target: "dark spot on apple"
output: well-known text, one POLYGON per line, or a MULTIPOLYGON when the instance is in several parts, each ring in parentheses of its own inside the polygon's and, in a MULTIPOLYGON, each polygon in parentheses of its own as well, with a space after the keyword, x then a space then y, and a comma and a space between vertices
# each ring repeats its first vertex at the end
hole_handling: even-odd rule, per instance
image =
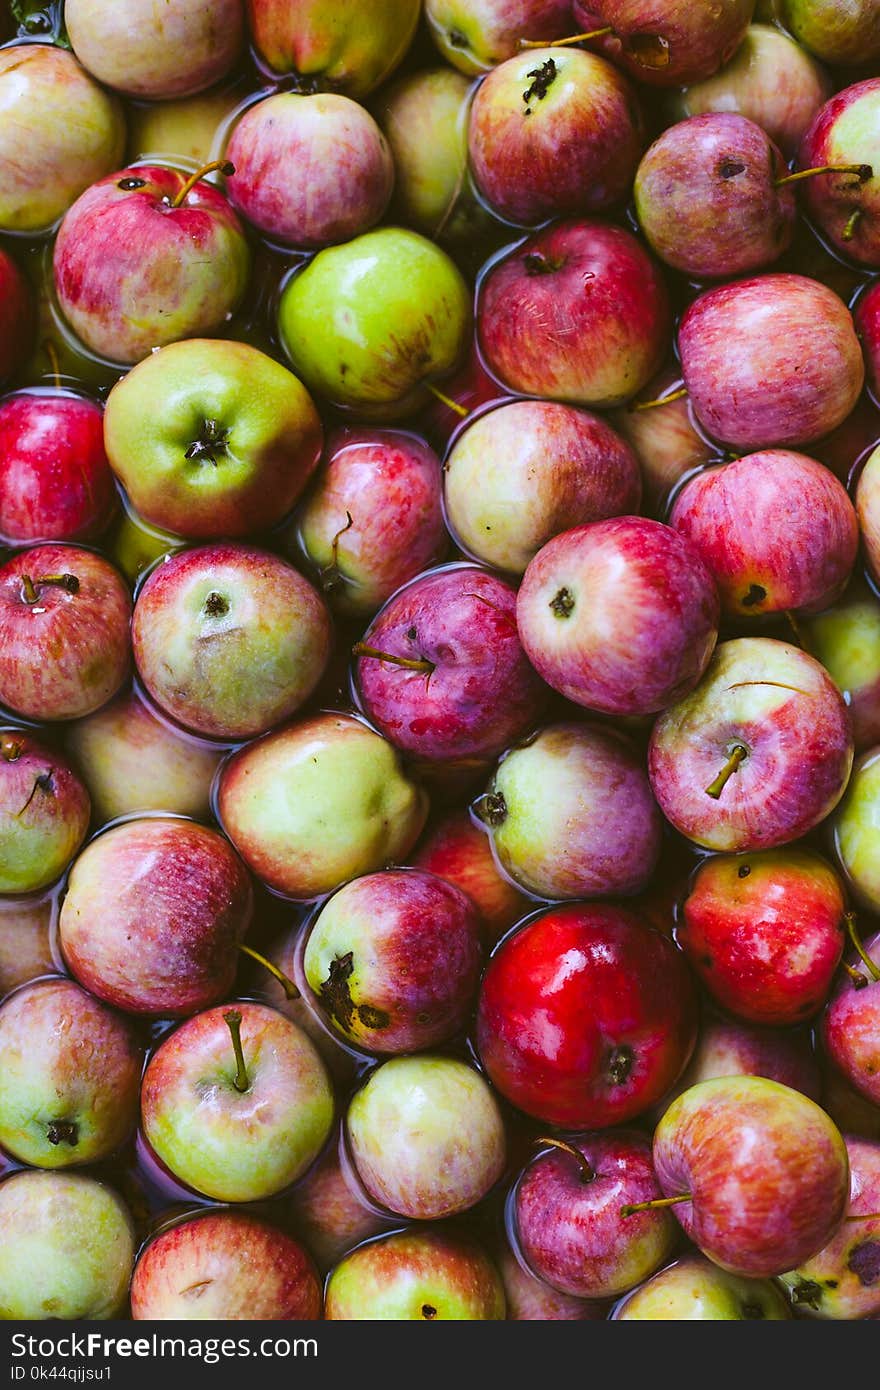
POLYGON ((2 736, 0 739, 0 754, 6 762, 11 762, 15 761, 21 756, 23 749, 22 743, 7 736, 2 736))
POLYGON ((117 186, 121 191, 133 191, 142 188, 146 186, 146 180, 138 177, 127 177, 118 181, 117 186))
POLYGON ((880 1280, 880 1241, 869 1239, 854 1247, 850 1253, 847 1263, 848 1270, 856 1275, 862 1285, 866 1287, 872 1286, 880 1280))
POLYGON ((747 864, 742 864, 738 870, 738 877, 742 879, 747 878, 751 872, 751 867, 747 864))
POLYGON ((805 1304, 817 1310, 823 1296, 823 1291, 820 1285, 816 1281, 800 1279, 792 1288, 791 1293, 793 1304, 805 1304))
POLYGON ((557 76, 557 66, 553 58, 549 58, 540 67, 528 71, 527 76, 532 79, 530 86, 523 92, 522 98, 526 106, 525 115, 531 115, 530 102, 535 99, 540 100, 544 99, 557 76))
POLYGON ((448 33, 448 41, 451 47, 458 49, 464 49, 468 47, 468 40, 460 31, 452 29, 448 33))
POLYGON ((829 1278, 824 1281, 827 1288, 834 1290, 839 1286, 839 1281, 833 1278, 829 1278))
POLYGON ((416 1021, 421 1025, 426 1025, 431 1022, 431 1017, 429 1013, 423 1011, 416 1014, 416 1021))
POLYGON ((78 1142, 78 1127, 74 1122, 61 1120, 49 1122, 46 1127, 46 1136, 49 1143, 54 1146, 64 1143, 72 1147, 76 1146, 78 1142))
POLYGON ((743 607, 752 607, 762 602, 767 598, 767 590, 761 586, 756 584, 752 584, 741 602, 743 607))
POLYGON ((349 369, 349 364, 342 362, 340 364, 340 376, 343 377, 348 373, 349 369))
POLYGON ((422 1317, 427 1320, 434 1320, 437 1316, 437 1309, 431 1305, 426 1303, 422 1305, 421 1312, 422 1317))
POLYGON ((31 791, 24 804, 16 814, 16 818, 21 817, 31 804, 38 790, 47 795, 54 796, 55 791, 53 779, 53 771, 49 769, 35 778, 31 791))
POLYGON ((320 986, 319 997, 321 1005, 343 1030, 349 1030, 354 1017, 355 1007, 351 998, 348 981, 353 972, 353 953, 349 952, 341 956, 336 956, 330 964, 327 978, 320 986))
POLYGON ((407 631, 406 636, 409 641, 415 642, 417 639, 417 629, 412 625, 407 631))
POLYGON ((550 258, 539 252, 528 252, 523 259, 523 265, 527 275, 532 276, 551 274, 561 269, 564 262, 550 258))
POLYGON ((230 606, 228 601, 223 595, 213 590, 207 597, 203 606, 203 611, 206 616, 213 618, 225 616, 229 611, 230 606))
POLYGON ((644 34, 632 34, 626 40, 624 46, 625 50, 640 66, 655 69, 667 67, 671 60, 670 46, 668 41, 660 35, 644 34))
POLYGON ((764 1320, 765 1316, 764 1311, 758 1303, 754 1302, 745 1302, 741 1304, 742 1316, 744 1320, 764 1320))
POLYGON ((569 589, 563 585, 549 602, 549 606, 558 619, 568 619, 575 607, 575 598, 569 589))
POLYGON ((368 1028, 378 1030, 386 1028, 390 1021, 389 1015, 384 1011, 365 1004, 357 1007, 358 1019, 368 1028))
POLYGON ((609 1082, 614 1085, 623 1085, 630 1076, 634 1060, 633 1050, 628 1045, 621 1045, 613 1050, 610 1055, 607 1071, 609 1082))
POLYGON ((728 159, 724 159, 719 167, 719 173, 721 177, 726 180, 737 176, 745 172, 746 165, 739 161, 728 159))
POLYGON ((502 825, 507 818, 508 810, 505 798, 500 792, 492 792, 478 798, 473 807, 475 814, 486 824, 492 828, 502 825))

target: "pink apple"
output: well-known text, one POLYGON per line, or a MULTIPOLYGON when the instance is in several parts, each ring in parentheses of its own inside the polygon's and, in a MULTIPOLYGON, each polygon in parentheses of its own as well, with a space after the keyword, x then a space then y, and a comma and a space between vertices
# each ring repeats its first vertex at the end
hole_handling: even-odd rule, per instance
POLYGON ((677 1096, 699 1082, 725 1076, 748 1075, 762 1076, 798 1091, 819 1103, 821 1092, 820 1075, 809 1032, 805 1030, 763 1028, 737 1020, 724 1018, 704 1009, 696 1045, 689 1064, 659 1110, 660 1115, 677 1096))
POLYGON ((503 1282, 507 1305, 507 1320, 526 1321, 574 1321, 605 1320, 607 1305, 600 1301, 585 1300, 562 1294, 545 1284, 525 1269, 506 1242, 496 1254, 496 1263, 503 1282))
POLYGON ((732 57, 746 32, 755 8, 755 0, 719 0, 711 6, 693 4, 691 0, 653 0, 649 6, 642 0, 574 0, 573 9, 575 32, 591 32, 609 25, 613 32, 592 42, 642 83, 665 87, 681 87, 711 75, 732 57))
POLYGON ((857 333, 861 342, 865 360, 867 383, 876 400, 880 397, 880 285, 875 281, 871 281, 857 300, 854 309, 854 320, 857 333))
POLYGON ((26 729, 0 728, 0 894, 20 894, 33 892, 50 884, 59 878, 79 848, 88 830, 90 818, 90 800, 86 788, 67 760, 32 736, 26 729))
POLYGON ((296 1184, 289 1197, 288 1208, 293 1229, 302 1239, 322 1271, 329 1269, 355 1246, 387 1230, 396 1223, 394 1218, 384 1217, 364 1199, 356 1180, 351 1174, 349 1161, 341 1161, 339 1139, 331 1139, 302 1180, 296 1184))
POLYGON ((798 155, 798 167, 803 170, 830 167, 839 171, 818 174, 804 181, 803 192, 806 210, 833 249, 850 261, 872 269, 880 268, 880 168, 875 137, 880 108, 880 79, 872 75, 866 80, 847 86, 830 97, 817 114, 803 138, 798 155))
POLYGON ((875 1105, 880 1105, 880 932, 875 932, 861 941, 862 955, 852 954, 849 959, 851 970, 842 974, 837 987, 826 1009, 821 1026, 822 1043, 832 1063, 859 1093, 875 1105))

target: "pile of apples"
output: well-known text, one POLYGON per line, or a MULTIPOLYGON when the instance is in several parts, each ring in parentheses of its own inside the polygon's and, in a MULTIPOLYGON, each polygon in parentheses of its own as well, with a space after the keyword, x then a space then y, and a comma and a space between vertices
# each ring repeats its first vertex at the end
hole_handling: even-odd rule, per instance
POLYGON ((465 0, 13 0, 0 17, 0 803, 0 1318, 554 1320, 880 1318, 880 260, 880 4, 871 0, 465 0))

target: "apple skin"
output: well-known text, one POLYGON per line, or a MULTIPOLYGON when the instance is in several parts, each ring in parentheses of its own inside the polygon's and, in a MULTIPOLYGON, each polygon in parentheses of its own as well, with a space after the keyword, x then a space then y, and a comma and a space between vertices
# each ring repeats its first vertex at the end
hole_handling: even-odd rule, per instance
POLYGON ((867 1139, 873 1142, 880 1142, 880 1106, 873 1103, 847 1081, 830 1060, 826 1059, 822 1074, 822 1086, 821 1103, 843 1134, 867 1139))
POLYGON ((89 794, 67 759, 37 740, 26 729, 0 728, 0 894, 25 894, 44 888, 59 878, 79 848, 89 828, 90 816, 89 794))
POLYGON ((421 1053, 416 1056, 391 1058, 372 1072, 349 1104, 346 1120, 348 1150, 358 1176, 370 1198, 389 1211, 407 1219, 434 1220, 464 1212, 479 1202, 502 1176, 506 1160, 505 1129, 499 1106, 488 1083, 475 1068, 450 1057, 421 1053))
POLYGON ((665 816, 679 832, 703 848, 730 852, 776 848, 801 837, 827 817, 843 795, 852 768, 853 748, 849 713, 839 691, 821 665, 801 649, 769 638, 739 638, 720 644, 699 687, 678 704, 663 712, 655 723, 649 744, 648 769, 654 794, 665 816), (747 753, 716 798, 708 794, 738 745, 747 753))
POLYGON ((880 172, 875 135, 880 112, 880 79, 872 78, 847 87, 829 98, 819 111, 803 138, 798 155, 798 168, 809 169, 831 165, 864 165, 873 172, 865 178, 851 174, 822 174, 804 181, 803 192, 807 212, 833 249, 849 261, 874 269, 880 267, 880 172), (858 212, 855 222, 849 221, 858 212))
POLYGON ((799 275, 777 273, 747 279, 714 288, 699 296, 686 311, 679 327, 678 341, 683 377, 695 415, 710 436, 742 451, 805 445, 839 426, 856 404, 864 379, 864 364, 849 310, 832 289, 799 275))
POLYGON ((153 816, 119 823, 91 841, 72 866, 60 915, 59 936, 63 956, 75 977, 103 1001, 137 1015, 186 1016, 221 1000, 231 990, 238 964, 238 944, 249 929, 252 912, 252 889, 249 877, 237 854, 218 832, 180 818, 153 816))
POLYGON ((866 368, 867 384, 875 400, 880 399, 880 293, 875 282, 870 282, 864 292, 859 296, 854 307, 853 313, 856 330, 862 345, 866 368))
POLYGON ((434 243, 409 230, 386 226, 322 251, 286 284, 279 301, 278 328, 281 344, 294 369, 308 387, 336 406, 354 408, 362 418, 403 419, 424 404, 424 381, 447 374, 461 362, 468 340, 472 316, 470 291, 455 263, 434 243))
POLYGON ((428 673, 355 651, 354 677, 361 708, 381 733, 406 753, 437 762, 492 758, 536 723, 546 701, 546 691, 527 660, 517 634, 515 590, 504 581, 472 564, 461 564, 426 572, 391 597, 364 634, 363 645, 390 656, 430 663, 428 673))
POLYGON ((794 192, 789 186, 777 187, 775 182, 788 172, 782 153, 762 129, 749 119, 732 113, 709 113, 684 119, 667 128, 649 148, 639 164, 634 183, 635 208, 641 228, 653 251, 667 264, 695 279, 729 279, 773 263, 791 244, 797 211, 794 192))
POLYGON ((876 581, 880 575, 880 446, 869 455, 859 476, 856 491, 856 509, 868 570, 876 581))
POLYGON ((288 92, 275 94, 249 107, 236 125, 225 154, 235 168, 226 185, 231 204, 266 238, 283 246, 312 249, 350 240, 378 222, 386 210, 394 185, 394 165, 388 143, 371 115, 350 98, 332 93, 300 94, 288 92))
POLYGON ((647 7, 643 0, 573 0, 574 32, 591 32, 609 25, 614 33, 591 40, 591 47, 597 48, 641 83, 651 86, 668 87, 684 86, 712 75, 732 57, 748 29, 755 9, 755 0, 722 0, 711 8, 692 4, 690 0, 653 0, 647 7))
POLYGON ((127 106, 128 139, 126 159, 130 165, 138 162, 182 164, 195 170, 202 167, 211 160, 219 133, 227 120, 240 104, 243 92, 239 83, 233 82, 190 97, 138 104, 130 101, 127 106))
POLYGON ((0 1184, 0 1222, 4 1237, 0 1247, 0 1309, 4 1320, 105 1320, 123 1317, 127 1304, 128 1287, 137 1248, 132 1218, 118 1194, 91 1177, 74 1173, 25 1170, 15 1172, 0 1184))
POLYGON ((110 463, 137 511, 150 524, 192 540, 242 537, 273 526, 291 511, 319 462, 323 435, 318 411, 301 382, 279 363, 249 345, 223 340, 189 339, 152 354, 113 387, 105 410, 105 444, 110 463), (195 469, 185 455, 189 448, 200 465, 195 469))
POLYGON ((826 1008, 821 1024, 821 1039, 826 1053, 835 1067, 861 1095, 875 1105, 880 1105, 880 932, 875 932, 861 941, 864 952, 873 961, 875 976, 854 953, 848 960, 867 983, 859 989, 848 975, 843 975, 826 1008))
POLYGON ((341 9, 329 9, 324 0, 246 0, 246 12, 256 58, 272 74, 292 74, 304 90, 327 88, 361 99, 382 83, 399 64, 412 40, 420 14, 419 0, 354 0, 341 9))
POLYGON ((872 0, 852 0, 842 8, 838 0, 780 0, 780 20, 803 46, 825 62, 835 65, 871 64, 880 54, 880 17, 872 0))
POLYGON ((329 1024, 353 1046, 381 1054, 425 1050, 456 1036, 470 1019, 482 965, 480 923, 474 904, 461 890, 435 876, 414 868, 371 873, 344 886, 321 908, 309 931, 303 959, 305 977, 329 1024))
POLYGON ((825 1247, 795 1270, 782 1276, 782 1281, 800 1311, 807 1315, 823 1319, 852 1320, 877 1317, 880 1312, 880 1220, 858 1220, 880 1212, 880 1145, 847 1135, 845 1140, 850 1166, 850 1191, 845 1220, 825 1247))
POLYGON ((0 169, 3 175, 0 196, 0 231, 38 233, 51 228, 85 189, 120 165, 125 145, 125 122, 119 102, 95 83, 72 54, 56 46, 32 43, 11 45, 0 50, 0 169))
POLYGON ((255 1003, 236 1003, 235 1008, 241 1015, 241 1042, 250 1084, 243 1094, 235 1088, 236 1064, 224 1005, 199 1013, 165 1037, 147 1065, 142 1085, 141 1110, 143 1134, 154 1152, 176 1178, 216 1201, 257 1202, 281 1192, 305 1172, 321 1150, 332 1128, 334 1105, 330 1080, 315 1048, 305 1034, 278 1011, 255 1003))
MULTIPOLYGON (((472 341, 462 366, 444 381, 443 394, 469 415, 473 415, 481 405, 499 402, 504 398, 504 392, 486 369, 476 343, 472 341)), ((462 425, 462 417, 458 410, 434 396, 420 416, 420 423, 429 441, 440 451, 445 451, 462 425)))
POLYGON ((132 621, 132 640, 135 663, 145 689, 164 712, 195 733, 227 741, 257 736, 295 713, 316 689, 330 658, 333 642, 329 615, 321 596, 291 565, 271 552, 244 545, 215 544, 168 555, 152 572, 139 590, 132 621))
POLYGON ((570 0, 425 0, 425 19, 433 41, 445 60, 466 75, 474 76, 487 71, 519 54, 520 40, 552 40, 565 37, 571 30, 570 0))
POLYGON ((631 448, 598 416, 557 402, 524 400, 505 403, 467 423, 456 438, 442 469, 447 522, 461 548, 480 562, 513 574, 522 574, 539 549, 563 529, 638 511, 642 491, 639 463, 631 448))
POLYGON ((4 381, 17 369, 27 356, 33 336, 33 307, 27 281, 16 263, 5 249, 0 248, 0 382, 4 381))
POLYGON ((437 1230, 416 1227, 368 1241, 349 1252, 330 1274, 326 1287, 324 1318, 331 1320, 504 1320, 505 1300, 500 1275, 483 1251, 442 1228, 437 1230))
POLYGON ((65 22, 74 52, 86 69, 105 85, 131 97, 162 100, 186 96, 204 90, 225 76, 237 59, 243 46, 244 22, 242 0, 167 0, 158 10, 153 0, 126 0, 124 9, 95 0, 65 0, 65 22))
POLYGON ((252 871, 274 892, 305 901, 330 892, 347 880, 404 858, 421 833, 429 810, 425 792, 405 776, 394 747, 359 720, 343 714, 325 713, 287 726, 238 751, 220 770, 216 794, 218 814, 224 829, 252 871))
POLYGON ((789 1303, 771 1280, 745 1279, 721 1269, 712 1261, 699 1254, 689 1254, 662 1270, 619 1302, 612 1315, 613 1320, 785 1320, 791 1318, 789 1303))
POLYGON ((719 602, 713 577, 692 543, 664 523, 629 515, 566 530, 547 543, 529 564, 517 596, 517 625, 525 651, 540 676, 554 689, 578 705, 607 714, 642 715, 660 711, 693 690, 705 672, 718 635, 719 602))
POLYGON ((661 849, 662 818, 652 795, 641 755, 626 737, 614 729, 591 724, 569 722, 548 725, 522 747, 515 747, 502 758, 485 794, 474 804, 473 812, 485 822, 500 866, 524 891, 546 900, 579 899, 632 894, 644 888, 654 872, 661 849))
POLYGON ((486 945, 492 947, 512 925, 532 909, 533 903, 513 885, 498 869, 489 839, 464 810, 452 810, 430 826, 410 858, 413 865, 443 878, 466 893, 478 908, 486 945))
POLYGON ((31 388, 7 397, 0 404, 0 539, 11 545, 29 545, 45 541, 91 541, 105 532, 117 509, 118 498, 103 444, 103 410, 96 401, 72 392, 31 388))
POLYGON ((507 1320, 520 1321, 605 1321, 607 1305, 600 1301, 585 1300, 564 1295, 546 1285, 524 1269, 518 1258, 506 1243, 494 1256, 503 1283, 507 1307, 507 1320))
POLYGON ((46 544, 16 553, 0 567, 0 701, 25 718, 52 721, 82 717, 98 709, 116 694, 130 672, 130 592, 117 571, 97 553, 70 545, 46 544), (30 578, 36 588, 36 602, 27 600, 24 578, 30 578), (64 585, 42 583, 44 577, 64 576, 64 585))
POLYGON ((425 441, 408 432, 354 427, 335 431, 328 439, 322 465, 291 524, 292 553, 302 555, 316 575, 331 609, 351 618, 370 616, 403 584, 442 559, 448 544, 442 509, 439 458, 425 441))
POLYGON ((289 1197, 287 1207, 294 1232, 301 1238, 322 1272, 328 1271, 356 1245, 397 1225, 397 1219, 380 1215, 375 1208, 368 1204, 358 1190, 358 1184, 348 1171, 351 1165, 341 1160, 339 1143, 331 1139, 302 1180, 297 1183, 289 1197))
POLYGON ((125 692, 87 718, 69 723, 65 729, 65 746, 74 761, 89 792, 97 826, 133 813, 159 810, 204 821, 210 819, 210 794, 212 781, 224 751, 181 735, 153 712, 147 700, 136 690, 125 692))
POLYGON ((479 288, 477 310, 478 335, 486 365, 499 381, 515 392, 601 408, 619 405, 637 393, 660 367, 668 338, 671 314, 666 288, 657 265, 631 233, 595 220, 561 222, 534 234, 487 270, 479 288))
POLYGON ((704 1010, 696 1045, 689 1064, 658 1110, 658 1118, 677 1096, 699 1082, 725 1076, 744 1075, 762 1076, 798 1091, 818 1103, 823 1095, 819 1070, 808 1031, 762 1028, 737 1020, 726 1019, 704 1010))
POLYGON ((311 1321, 321 1318, 322 1290, 310 1256, 300 1243, 280 1229, 248 1213, 231 1210, 218 1210, 179 1221, 157 1234, 140 1252, 133 1274, 130 1295, 133 1320, 242 1320, 311 1321))
MULTIPOLYGON (((243 964, 244 993, 278 1010, 305 1032, 316 1048, 335 1084, 343 1090, 350 1088, 361 1060, 328 1028, 308 989, 302 990, 297 998, 289 999, 282 984, 256 960, 243 964)), ((297 915, 294 924, 260 945, 261 953, 281 970, 288 979, 302 984, 302 952, 303 924, 297 915)), ((309 1249, 314 1249, 310 1238, 305 1241, 309 1249)))
POLYGON ((601 1128, 626 1123, 649 1109, 672 1086, 689 1059, 698 1032, 696 995, 684 957, 669 941, 623 908, 604 904, 579 904, 550 909, 528 920, 497 947, 484 976, 477 1016, 477 1047, 482 1063, 497 1090, 515 1106, 542 1121, 571 1128, 601 1128))
POLYGON ((754 121, 783 152, 788 159, 793 157, 806 130, 819 109, 831 94, 831 80, 811 55, 782 30, 769 24, 751 24, 733 57, 716 74, 671 95, 671 113, 676 120, 712 111, 733 112, 754 121))
POLYGON ((872 748, 861 754, 854 764, 846 791, 829 826, 833 847, 850 889, 860 906, 873 914, 880 914, 880 862, 878 858, 878 828, 880 824, 880 749, 872 748))
POLYGON ((130 366, 146 357, 153 349, 180 339, 198 338, 221 328, 241 301, 249 280, 251 256, 241 223, 223 194, 205 180, 198 181, 178 208, 173 203, 189 179, 186 172, 155 165, 137 165, 122 170, 90 186, 65 215, 56 240, 53 259, 55 287, 61 311, 81 342, 105 359, 130 366))
POLYGON ((635 453, 641 469, 643 489, 643 511, 661 520, 666 518, 668 497, 675 484, 687 473, 717 457, 718 452, 696 430, 686 399, 674 398, 682 385, 678 363, 665 367, 638 393, 631 404, 614 411, 609 416, 609 422, 628 443, 635 453), (639 404, 663 400, 663 405, 639 411, 639 404))
POLYGON ((566 1140, 585 1158, 594 1175, 589 1181, 575 1157, 554 1148, 546 1149, 525 1167, 512 1190, 510 1212, 519 1248, 529 1268, 541 1280, 564 1294, 585 1299, 616 1298, 649 1277, 671 1256, 679 1239, 672 1213, 662 1208, 622 1218, 620 1206, 654 1200, 662 1195, 653 1169, 650 1139, 636 1131, 616 1130, 610 1133, 571 1136, 566 1140))
POLYGON ((33 979, 56 972, 58 967, 53 950, 54 927, 57 919, 57 902, 53 893, 40 897, 29 896, 21 899, 0 898, 0 998, 33 979))
POLYGON ((713 1000, 738 1018, 770 1027, 797 1024, 817 1013, 827 997, 844 949, 844 916, 846 905, 842 883, 833 869, 814 851, 796 846, 752 855, 714 856, 703 860, 696 870, 680 912, 675 938, 713 1000))
POLYGON ((0 1005, 0 1043, 4 1057, 3 1084, 0 1093, 0 1142, 7 1153, 29 1165, 51 1169, 96 1162, 110 1157, 135 1131, 144 1053, 127 1021, 104 1006, 70 979, 54 978, 25 984, 0 1005))
POLYGON ((725 616, 741 619, 765 613, 795 611, 817 612, 833 603, 845 590, 858 554, 859 530, 856 514, 846 490, 830 470, 805 455, 786 450, 764 450, 703 471, 686 481, 677 493, 668 523, 690 540, 715 578, 725 616))

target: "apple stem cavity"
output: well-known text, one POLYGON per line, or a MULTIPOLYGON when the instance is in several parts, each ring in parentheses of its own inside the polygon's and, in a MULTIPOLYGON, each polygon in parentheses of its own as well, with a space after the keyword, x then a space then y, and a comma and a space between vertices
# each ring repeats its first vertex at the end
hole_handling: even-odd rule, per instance
POLYGON ((252 947, 239 943, 238 950, 265 968, 280 984, 288 1000, 295 1000, 301 998, 301 992, 291 979, 276 965, 263 955, 252 947))
POLYGON ((613 1049, 610 1057, 607 1071, 609 1082, 614 1085, 623 1085, 629 1077, 633 1067, 634 1057, 632 1049, 626 1045, 621 1045, 613 1049))
POLYGON ((430 675, 435 669, 434 663, 422 658, 405 658, 378 650, 362 642, 358 642, 352 647, 352 652, 355 657, 368 657, 392 663, 407 669, 423 672, 430 675))
POLYGON ((873 169, 871 165, 865 164, 850 164, 848 165, 834 165, 817 167, 806 170, 796 171, 774 181, 774 187, 778 188, 783 186, 819 175, 835 173, 854 174, 858 179, 859 183, 864 183, 873 177, 873 169))
POLYGON ((549 1136, 541 1136, 535 1139, 536 1145, 552 1147, 568 1155, 575 1160, 579 1167, 581 1181, 585 1184, 594 1181, 596 1174, 594 1169, 584 1154, 575 1146, 563 1140, 549 1136))
POLYGON ((78 1127, 74 1122, 61 1120, 49 1122, 46 1128, 46 1136, 49 1143, 54 1146, 64 1143, 74 1148, 78 1142, 78 1127))
MULTIPOLYGON (((844 922, 850 941, 874 982, 880 982, 880 970, 865 950, 858 933, 856 925, 856 914, 848 911, 844 916, 844 922)), ((865 987, 861 984, 858 988, 865 987)))
POLYGON ((57 587, 72 595, 78 593, 80 587, 78 579, 75 575, 68 573, 54 575, 42 576, 35 580, 26 574, 21 576, 23 601, 29 605, 35 605, 39 600, 39 589, 44 586, 49 585, 57 587))
POLYGON ((222 427, 219 421, 210 417, 203 422, 202 431, 198 438, 192 442, 186 450, 184 456, 187 460, 194 461, 205 460, 215 466, 217 465, 218 457, 227 454, 230 431, 222 427))
POLYGON ((719 799, 729 779, 739 768, 741 764, 748 756, 748 751, 742 744, 735 744, 732 749, 726 762, 715 779, 705 789, 706 794, 715 800, 719 799))
POLYGON ((508 808, 503 794, 499 792, 491 792, 478 797, 472 806, 472 810, 479 820, 491 828, 497 828, 504 823, 508 815, 508 808))
POLYGON ((575 599, 568 587, 562 586, 548 604, 557 619, 568 619, 575 608, 575 599))
POLYGON ((241 1093, 245 1093, 249 1088, 249 1080, 242 1047, 240 1032, 242 1016, 239 1010, 228 1010, 223 1013, 223 1018, 229 1028, 235 1057, 237 1070, 233 1082, 235 1089, 241 1093))
POLYGON ((521 50, 571 46, 613 34, 614 30, 610 25, 601 28, 551 41, 519 39, 518 43, 521 50))
POLYGON ((180 208, 189 194, 198 182, 212 172, 219 171, 225 178, 235 173, 235 166, 227 160, 215 160, 201 167, 183 185, 170 205, 171 211, 180 208))
POLYGON ((426 381, 424 384, 427 390, 444 406, 452 411, 463 419, 468 417, 470 413, 468 409, 444 393, 432 383, 426 381))
POLYGON ((660 407, 684 398, 688 395, 687 387, 683 386, 673 392, 658 398, 632 404, 629 408, 635 412, 643 411, 660 407))
POLYGON ((659 1198, 635 1204, 628 1204, 621 1207, 620 1212, 621 1217, 627 1217, 642 1212, 666 1208, 692 1200, 692 1194, 687 1193, 674 1196, 659 1198))

